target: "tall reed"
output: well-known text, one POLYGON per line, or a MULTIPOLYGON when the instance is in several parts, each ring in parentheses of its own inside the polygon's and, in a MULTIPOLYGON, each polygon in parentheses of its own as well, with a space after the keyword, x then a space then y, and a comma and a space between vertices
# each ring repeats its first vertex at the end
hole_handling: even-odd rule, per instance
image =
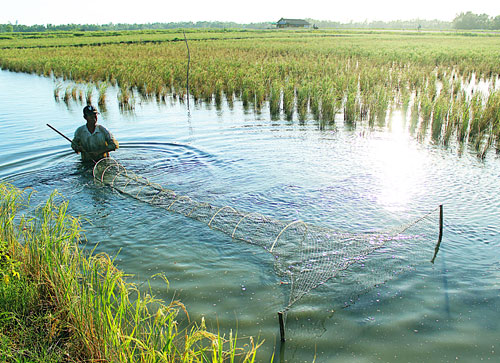
MULTIPOLYGON (((241 98, 246 109, 252 107, 259 113, 263 104, 268 99, 271 117, 276 118, 281 106, 287 119, 292 120, 295 111, 301 120, 306 119, 309 112, 317 119, 331 118, 332 109, 326 101, 332 94, 336 101, 340 94, 346 123, 353 124, 357 121, 368 119, 371 126, 377 121, 380 126, 385 125, 387 110, 395 110, 394 104, 401 105, 404 119, 414 96, 418 94, 421 132, 427 131, 432 122, 437 133, 437 124, 433 119, 433 106, 439 97, 449 95, 450 102, 465 90, 478 88, 478 81, 481 77, 493 85, 498 81, 498 60, 500 56, 500 38, 478 34, 473 38, 456 34, 420 34, 416 36, 409 34, 373 32, 368 34, 352 31, 353 37, 341 37, 332 43, 327 31, 320 34, 290 33, 285 39, 276 33, 265 31, 232 34, 233 39, 226 39, 232 32, 194 32, 200 39, 192 44, 193 60, 190 73, 190 93, 197 102, 215 102, 219 108, 224 96, 231 107, 233 97, 241 98), (279 100, 283 94, 283 104, 279 106, 276 87, 280 88, 279 100)), ((20 49, 5 47, 0 54, 0 67, 26 73, 53 74, 56 78, 92 83, 108 81, 120 85, 125 84, 146 99, 164 99, 166 91, 176 100, 182 102, 186 99, 185 46, 179 42, 166 42, 167 38, 173 40, 177 34, 173 31, 167 35, 159 33, 144 34, 133 32, 110 38, 95 34, 90 38, 103 43, 100 47, 74 47, 76 40, 62 35, 50 40, 49 34, 40 36, 38 40, 24 38, 15 42, 20 49), (159 41, 147 44, 141 43, 142 37, 159 41), (41 48, 21 49, 25 44, 35 44, 41 48)), ((473 116, 471 141, 478 133, 473 116)), ((478 110, 479 121, 483 111, 474 106, 470 108, 473 115, 478 110)), ((491 87, 487 93, 491 93, 496 89, 491 87)), ((449 126, 444 119, 442 125, 449 126)))
POLYGON ((293 118, 294 111, 295 105, 295 89, 294 84, 289 82, 285 87, 283 95, 283 105, 285 116, 287 120, 292 120, 293 118))
POLYGON ((467 100, 463 100, 462 105, 461 103, 460 117, 460 121, 457 125, 457 140, 461 143, 465 142, 467 139, 469 127, 470 117, 470 104, 467 100))
POLYGON ((297 90, 297 109, 299 120, 302 121, 306 120, 308 109, 310 93, 310 88, 309 84, 306 83, 299 86, 297 90))
POLYGON ((471 116, 469 133, 469 137, 472 141, 476 141, 476 138, 478 138, 482 131, 481 117, 483 106, 483 102, 482 97, 480 93, 476 93, 473 97, 471 101, 471 116))
MULTIPOLYGON (((207 331, 204 320, 197 324, 192 322, 187 328, 179 328, 178 314, 186 308, 177 300, 167 304, 153 297, 150 291, 143 291, 127 281, 127 276, 115 267, 111 258, 105 254, 91 254, 87 256, 79 249, 80 233, 79 221, 67 214, 68 203, 60 200, 56 192, 30 216, 17 216, 24 194, 10 185, 0 184, 0 243, 0 251, 6 251, 11 259, 19 263, 16 267, 17 279, 29 282, 31 298, 26 291, 18 291, 29 299, 33 309, 7 312, 3 311, 0 317, 0 332, 16 343, 23 342, 22 338, 12 333, 19 330, 28 315, 41 314, 43 331, 37 331, 37 339, 20 347, 14 344, 9 354, 13 361, 23 360, 45 349, 60 352, 56 361, 169 362, 203 362, 208 361, 219 362, 232 361, 237 357, 246 362, 253 362, 259 345, 250 340, 250 345, 245 349, 238 348, 236 336, 230 333, 228 338, 207 331)), ((9 293, 15 286, 11 280, 0 288, 0 294, 9 293)))
POLYGON ((335 116, 339 111, 342 100, 337 98, 333 91, 324 91, 321 96, 321 122, 326 123, 333 124, 335 121, 335 116))
POLYGON ((348 124, 352 125, 355 123, 356 119, 356 94, 353 88, 349 88, 346 92, 346 94, 344 104, 344 121, 348 124))
POLYGON ((62 83, 60 82, 58 82, 54 88, 54 99, 57 101, 59 101, 59 94, 62 88, 62 83))
POLYGON ((64 96, 63 99, 66 104, 68 104, 69 103, 71 99, 72 87, 71 85, 68 85, 65 90, 64 96))
POLYGON ((101 82, 98 87, 98 105, 102 107, 105 106, 106 102, 106 95, 108 87, 108 83, 106 82, 101 82))
POLYGON ((419 118, 420 114, 419 110, 420 106, 420 99, 416 96, 415 96, 411 109, 410 129, 409 129, 411 134, 413 135, 414 134, 419 122, 419 118))
POLYGON ((87 85, 85 96, 86 100, 86 104, 88 105, 92 104, 93 96, 93 91, 94 87, 91 83, 87 85))
POLYGON ((134 103, 133 92, 127 84, 123 84, 125 85, 120 85, 119 90, 117 97, 119 102, 119 105, 120 109, 125 110, 132 110, 134 107, 134 103))
POLYGON ((273 82, 270 89, 269 104, 270 110, 270 114, 272 119, 276 119, 278 118, 280 113, 281 93, 281 89, 280 85, 276 82, 273 82))
POLYGON ((449 108, 448 93, 443 93, 438 97, 434 103, 433 107, 432 118, 432 131, 431 135, 433 140, 436 142, 440 140, 443 127, 443 123, 446 124, 448 116, 449 108))

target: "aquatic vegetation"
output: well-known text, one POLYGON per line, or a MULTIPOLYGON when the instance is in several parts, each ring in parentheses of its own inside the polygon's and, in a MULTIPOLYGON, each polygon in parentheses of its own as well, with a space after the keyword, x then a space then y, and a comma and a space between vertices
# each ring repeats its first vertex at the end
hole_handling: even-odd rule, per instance
POLYGON ((339 109, 340 102, 337 98, 333 91, 329 90, 327 91, 323 91, 321 96, 321 121, 325 123, 335 123, 335 116, 339 109))
POLYGON ((472 141, 476 141, 476 140, 481 134, 482 130, 481 113, 482 115, 483 102, 481 94, 477 93, 473 96, 471 103, 471 117, 470 122, 469 137, 472 141))
POLYGON ((356 88, 352 85, 347 89, 346 93, 344 105, 344 121, 348 124, 354 124, 356 120, 356 88))
POLYGON ((275 82, 276 83, 273 83, 270 89, 269 101, 271 118, 275 119, 279 117, 280 112, 281 96, 281 88, 279 84, 275 82))
POLYGON ((448 94, 441 94, 435 101, 433 106, 432 121, 432 139, 436 142, 440 141, 443 125, 443 124, 447 125, 446 124, 448 120, 449 104, 448 98, 448 94))
POLYGON ((55 100, 59 100, 59 94, 62 88, 62 84, 63 85, 61 82, 58 82, 55 87, 54 90, 54 96, 55 100))
POLYGON ((63 99, 66 104, 68 104, 71 99, 72 93, 72 89, 73 89, 71 85, 70 85, 66 87, 63 99))
POLYGON ((126 110, 130 110, 134 108, 133 100, 134 100, 133 96, 133 92, 128 85, 121 85, 117 96, 120 108, 126 110))
POLYGON ((92 104, 93 92, 94 87, 93 84, 88 84, 85 95, 86 100, 86 104, 88 105, 92 104))
POLYGON ((76 101, 77 99, 78 101, 78 87, 79 86, 75 85, 71 88, 71 98, 76 101))
POLYGON ((164 302, 154 297, 150 290, 144 291, 127 281, 127 275, 116 268, 111 258, 105 254, 85 254, 78 246, 81 238, 79 221, 67 214, 68 203, 55 193, 30 215, 18 215, 29 205, 29 195, 9 185, 0 184, 0 273, 3 279, 0 289, 0 332, 2 348, 0 355, 10 361, 54 361, 172 362, 233 361, 253 362, 259 345, 250 338, 245 348, 239 348, 241 340, 232 332, 225 336, 207 330, 203 319, 198 323, 190 323, 183 327, 179 321, 182 315, 190 317, 180 301, 164 302), (7 257, 12 263, 2 263, 7 257))
POLYGON ((419 122, 420 108, 420 100, 416 97, 411 108, 410 132, 413 136, 417 127, 419 122))
POLYGON ((466 141, 468 133, 468 130, 470 118, 470 104, 463 99, 462 98, 461 106, 461 110, 460 120, 457 124, 457 135, 458 141, 462 143, 462 142, 466 141))
POLYGON ((283 95, 283 107, 286 119, 288 120, 292 120, 293 118, 294 111, 295 107, 295 88, 293 84, 292 83, 288 83, 285 87, 283 95))
MULTIPOLYGON (((168 95, 182 103, 190 96, 196 102, 214 103, 219 109, 225 97, 230 108, 238 98, 246 109, 260 113, 267 106, 272 118, 311 120, 321 126, 334 121, 339 112, 348 126, 362 125, 367 120, 370 127, 385 127, 390 125, 393 112, 400 109, 404 121, 410 115, 410 131, 417 129, 422 140, 429 129, 434 142, 448 144, 452 139, 452 125, 457 132, 457 139, 462 142, 473 141, 484 132, 485 126, 481 124, 483 110, 475 98, 481 88, 485 99, 498 88, 500 48, 500 36, 479 34, 474 37, 451 33, 421 34, 390 32, 348 32, 349 37, 335 37, 339 32, 333 30, 288 32, 260 31, 239 32, 225 31, 193 31, 190 35, 190 66, 189 95, 186 94, 186 52, 181 31, 125 32, 114 37, 99 33, 92 37, 66 38, 62 35, 55 40, 42 35, 38 40, 21 38, 0 40, 0 67, 16 71, 51 75, 57 79, 91 84, 108 83, 120 87, 118 102, 122 108, 131 107, 134 93, 144 99, 164 100, 168 95), (450 108, 456 103, 454 119, 449 123, 450 108), (458 117, 460 108, 465 112, 466 104, 471 114, 458 117)), ((92 101, 88 91, 86 102, 92 101)))
POLYGON ((102 107, 103 106, 105 105, 106 101, 106 92, 108 87, 108 83, 106 82, 101 82, 98 87, 98 94, 99 92, 98 101, 98 105, 102 107))
POLYGON ((299 120, 303 121, 306 120, 308 112, 309 99, 310 95, 310 88, 309 84, 305 83, 300 86, 297 91, 297 108, 299 120))

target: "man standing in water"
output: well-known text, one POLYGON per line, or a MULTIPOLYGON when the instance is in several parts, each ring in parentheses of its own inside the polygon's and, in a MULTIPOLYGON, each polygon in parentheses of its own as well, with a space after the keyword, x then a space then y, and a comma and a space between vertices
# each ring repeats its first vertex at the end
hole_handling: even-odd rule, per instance
POLYGON ((78 153, 81 152, 82 161, 98 161, 98 160, 109 156, 109 152, 118 149, 118 143, 110 132, 103 126, 97 124, 98 113, 95 107, 89 105, 83 108, 83 116, 86 121, 86 125, 80 126, 75 132, 72 144, 71 145, 74 151, 78 153))

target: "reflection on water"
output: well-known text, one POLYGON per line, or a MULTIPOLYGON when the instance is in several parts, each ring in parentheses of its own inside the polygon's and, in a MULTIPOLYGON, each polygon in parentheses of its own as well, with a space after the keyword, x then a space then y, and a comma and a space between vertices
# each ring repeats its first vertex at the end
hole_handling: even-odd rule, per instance
POLYGON ((117 255, 118 265, 141 284, 156 273, 163 272, 171 282, 169 289, 157 279, 150 283, 158 295, 166 299, 179 298, 186 304, 192 318, 198 319, 203 315, 214 328, 223 331, 238 328, 238 336, 253 335, 266 340, 258 359, 267 362, 274 351, 286 361, 347 361, 403 361, 498 360, 500 290, 499 273, 500 160, 492 152, 482 162, 465 151, 461 156, 440 147, 418 143, 409 135, 395 111, 390 129, 347 130, 340 124, 321 131, 313 120, 301 123, 270 119, 268 114, 245 113, 237 101, 231 110, 223 104, 220 111, 202 104, 192 105, 189 117, 184 105, 173 102, 137 102, 133 112, 123 115, 112 101, 100 120, 119 139, 121 148, 112 155, 129 169, 181 194, 217 205, 232 205, 243 211, 257 212, 282 220, 301 219, 317 225, 350 232, 359 232, 392 228, 413 219, 441 204, 445 205, 445 232, 440 254, 434 265, 424 265, 358 297, 355 304, 344 308, 333 281, 313 291, 296 305, 287 318, 287 341, 281 353, 276 313, 286 302, 288 289, 274 272, 272 259, 268 253, 252 246, 237 242, 203 224, 124 196, 94 182, 89 171, 70 150, 68 142, 44 125, 48 122, 69 137, 83 121, 79 102, 54 102, 52 80, 1 71, 0 76, 0 178, 9 180, 19 187, 33 187, 36 191, 34 202, 42 202, 55 188, 70 201, 70 213, 81 217, 87 239, 86 248, 117 255))

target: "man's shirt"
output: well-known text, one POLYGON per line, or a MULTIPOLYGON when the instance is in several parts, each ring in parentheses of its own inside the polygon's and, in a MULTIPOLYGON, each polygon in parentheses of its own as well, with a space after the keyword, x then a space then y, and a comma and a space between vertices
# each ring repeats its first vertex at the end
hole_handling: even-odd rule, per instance
POLYGON ((113 136, 104 126, 96 125, 94 132, 90 133, 86 125, 82 125, 76 130, 74 135, 72 147, 75 149, 74 143, 75 144, 81 147, 84 151, 82 151, 82 160, 88 161, 89 160, 97 160, 108 155, 108 153, 102 150, 114 150, 118 148, 118 143, 113 136))

